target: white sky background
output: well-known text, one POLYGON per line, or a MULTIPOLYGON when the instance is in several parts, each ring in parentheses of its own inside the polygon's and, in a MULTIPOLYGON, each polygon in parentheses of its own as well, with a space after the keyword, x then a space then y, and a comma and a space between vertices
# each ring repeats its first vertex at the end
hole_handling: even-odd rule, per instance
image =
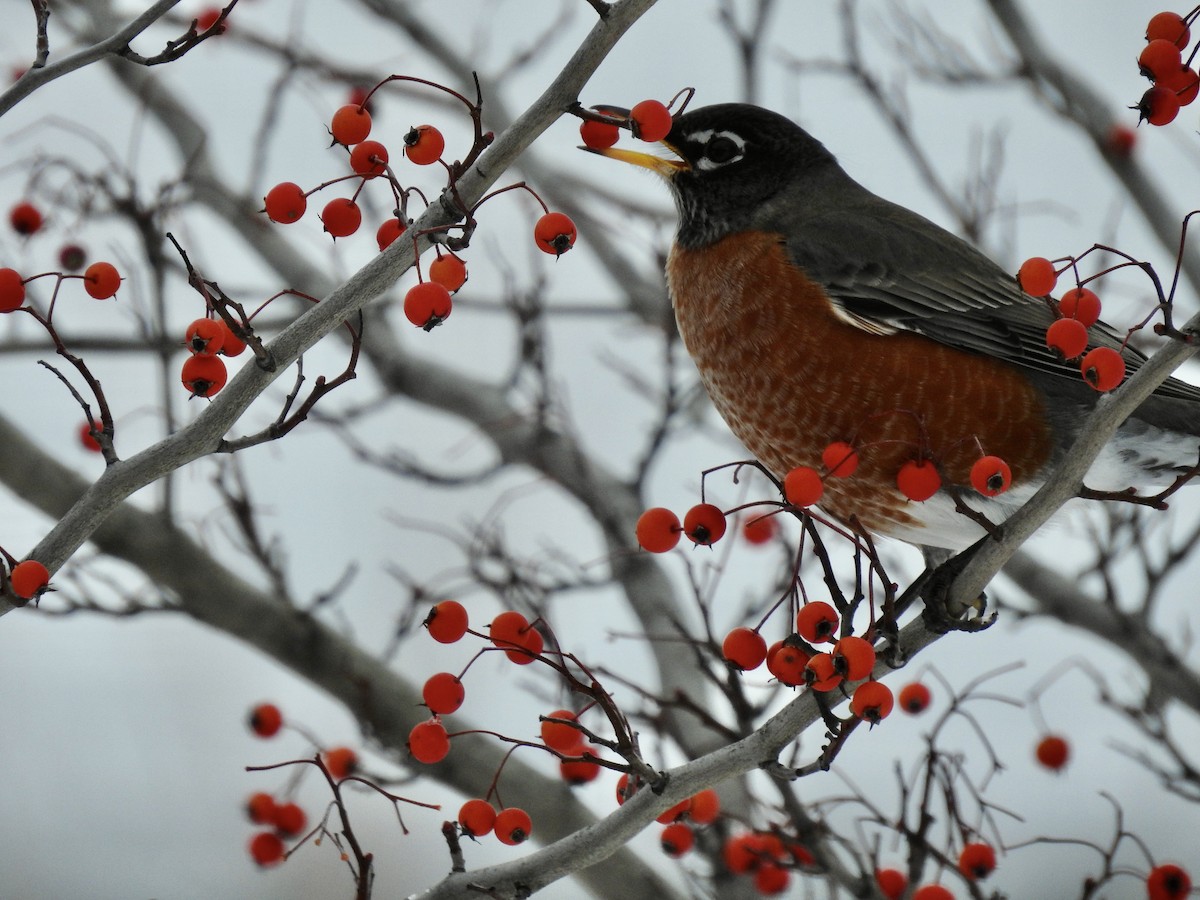
MULTIPOLYGON (((245 774, 242 766, 305 755, 310 749, 296 736, 263 743, 247 735, 241 720, 252 703, 269 698, 326 742, 359 744, 355 722, 326 697, 236 641, 181 619, 149 615, 125 622, 83 615, 64 620, 17 612, 0 620, 0 754, 8 773, 0 785, 0 898, 153 898, 349 896, 350 884, 330 847, 305 849, 283 868, 260 874, 243 849, 252 830, 239 809, 250 792, 280 788, 287 776, 245 774)), ((522 489, 502 500, 506 535, 521 550, 556 544, 587 560, 601 551, 580 513, 526 475, 451 496, 361 470, 331 436, 313 425, 241 457, 269 529, 280 535, 297 595, 314 597, 354 562, 360 571, 344 603, 345 619, 367 647, 384 647, 400 606, 390 562, 428 577, 458 563, 440 542, 395 528, 388 515, 428 516, 450 525, 485 516, 505 488, 522 489)), ((1007 135, 1000 200, 1022 213, 990 236, 991 247, 1011 269, 1025 256, 1079 253, 1095 241, 1111 242, 1168 270, 1172 258, 1125 212, 1087 142, 1012 86, 954 94, 913 87, 910 122, 954 184, 966 179, 973 134, 998 127, 1007 135)), ((1029 764, 1039 725, 1027 710, 979 710, 1008 769, 993 786, 995 800, 1027 817, 1001 826, 1009 844, 1049 833, 1109 840, 1112 818, 1100 789, 1120 797, 1128 828, 1144 837, 1157 855, 1198 869, 1195 807, 1164 805, 1152 779, 1111 748, 1121 724, 1094 706, 1095 688, 1075 673, 1047 692, 1042 707, 1050 727, 1073 737, 1076 758, 1065 776, 1054 777, 1029 764)), ((617 293, 585 246, 554 263, 526 241, 531 206, 512 196, 489 204, 468 258, 472 273, 448 325, 430 334, 406 334, 409 345, 482 376, 506 369, 511 331, 498 314, 471 309, 471 300, 500 297, 509 267, 523 284, 532 270, 546 275, 551 306, 611 301, 617 293)), ((713 3, 664 0, 625 38, 584 92, 583 102, 625 104, 695 86, 698 104, 739 99, 731 46, 716 34, 713 3)), ((628 467, 654 410, 631 393, 606 362, 614 356, 647 372, 658 365, 659 341, 633 319, 577 318, 554 326, 550 352, 575 428, 615 468, 628 467)), ((423 2, 428 22, 477 52, 485 93, 499 91, 514 113, 541 90, 592 25, 583 0, 460 3, 423 2), (488 73, 536 39, 541 45, 532 63, 500 87, 488 73), (541 34, 564 8, 573 12, 545 41, 541 34)), ((24 193, 21 162, 36 153, 72 152, 79 144, 47 115, 102 129, 125 162, 137 156, 145 190, 176 173, 158 134, 140 127, 103 70, 94 67, 51 84, 0 121, 0 206, 5 210, 24 193)), ((845 80, 811 75, 798 83, 783 72, 767 52, 763 103, 797 117, 870 189, 948 222, 870 106, 845 80)), ((1044 34, 1106 94, 1123 120, 1143 88, 1132 63, 1158 2, 1032 3, 1044 34)), ((241 186, 259 112, 276 70, 252 63, 234 38, 212 42, 156 74, 203 105, 217 158, 241 186)), ((931 666, 956 683, 1020 658, 1028 668, 991 686, 1014 698, 1061 660, 1076 657, 1137 680, 1133 664, 1057 627, 1009 618, 986 634, 943 639, 913 665, 931 666)), ((297 41, 350 63, 438 79, 438 69, 343 4, 245 0, 232 17, 235 30, 298 35, 297 41)), ((377 852, 379 897, 402 895, 428 885, 448 868, 438 813, 408 812, 405 838, 384 802, 365 797, 351 809, 363 842, 377 852)), ((78 409, 33 355, 4 355, 1 410, 81 472, 96 474, 101 462, 75 446, 78 409)), ((340 172, 323 127, 343 93, 310 81, 283 104, 260 191, 282 179, 311 185, 340 172)), ((361 433, 468 468, 487 462, 485 444, 428 411, 390 406, 361 433)), ((118 416, 118 451, 127 456, 156 437, 153 366, 119 356, 92 359, 118 416)), ((655 473, 652 502, 683 510, 696 501, 700 470, 741 456, 712 417, 693 439, 676 441, 655 473)), ((175 229, 205 273, 252 299, 282 288, 209 220, 193 218, 175 229)), ((574 121, 564 119, 536 143, 534 153, 573 173, 670 210, 666 190, 646 174, 577 152, 574 121)), ((1034 848, 1003 858, 994 885, 1016 897, 1049 896, 1076 886, 1094 859, 1087 851, 1034 848)), ((556 614, 587 657, 636 673, 640 652, 633 642, 605 640, 605 630, 631 628, 609 596, 557 600, 556 614)), ((895 716, 872 734, 859 734, 837 764, 860 786, 891 799, 890 760, 918 740, 928 722, 895 716)), ((1195 111, 1186 109, 1174 129, 1139 129, 1137 150, 1175 191, 1181 217, 1195 202, 1195 111)), ((534 678, 488 659, 472 670, 464 712, 481 719, 490 702, 517 705, 497 727, 532 735, 545 701, 515 698, 534 678)), ((784 2, 769 37, 804 61, 839 55, 836 4, 784 2)), ((178 475, 182 515, 234 565, 206 462, 178 475)), ((324 201, 312 198, 308 217, 289 232, 337 271, 351 272, 375 251, 367 229, 332 252, 313 214, 324 201)), ((740 549, 715 601, 717 626, 732 627, 769 555, 740 549)), ((50 269, 62 238, 76 233, 69 218, 26 245, 0 236, 0 263, 31 272, 50 269)), ((113 306, 69 296, 61 321, 105 334, 139 302, 133 280, 113 306)), ((0 64, 17 64, 32 52, 32 16, 24 0, 0 0, 0 64)), ((983 53, 992 41, 976 3, 923 4, 968 47, 983 53)), ((0 542, 20 558, 50 523, 5 494, 0 542)), ((438 116, 453 147, 464 145, 451 117, 397 101, 385 106, 376 126, 396 147, 406 126, 438 116)), ((400 659, 414 680, 462 665, 464 648, 434 651, 419 633, 400 659)), ((647 268, 668 237, 604 212, 632 259, 647 268)), ((1061 524, 1034 540, 1039 553, 1069 562, 1085 545, 1061 524)), ((123 231, 87 226, 80 239, 99 255, 128 259, 123 231)), ((345 348, 333 343, 308 355, 309 371, 339 372, 345 348)), ((401 791, 456 811, 460 799, 436 785, 418 783, 401 791)), ((198 299, 180 286, 171 298, 180 327, 201 313, 198 299)), ((470 867, 519 854, 489 841, 467 850, 470 867)), ((336 401, 357 404, 377 395, 365 369, 336 401)), ((1164 631, 1180 635, 1198 623, 1195 608, 1177 605, 1164 631)), ((843 790, 831 777, 801 784, 804 798, 843 790)), ((1141 886, 1129 878, 1112 885, 1107 897, 1140 897, 1141 886)), ((311 782, 300 795, 312 818, 324 797, 311 782)), ((612 801, 608 779, 592 791, 601 810, 612 801)), ((250 430, 275 413, 269 404, 252 410, 250 430)), ((115 565, 106 570, 134 587, 143 579, 115 565)), ((900 76, 896 60, 879 56, 882 77, 900 76)), ((718 502, 735 503, 735 489, 717 482, 718 502)), ((559 884, 544 896, 578 897, 578 889, 559 884)), ((970 760, 983 755, 966 733, 961 744, 970 760)), ((867 15, 866 34, 881 35, 882 21, 867 15)), ((656 828, 641 843, 654 860, 656 828)), ((171 390, 183 417, 197 412, 171 390)), ((480 619, 490 618, 491 603, 479 597, 480 619)), ((801 743, 806 754, 818 746, 815 732, 801 743)), ((1193 595, 1184 576, 1170 590, 1193 595)))

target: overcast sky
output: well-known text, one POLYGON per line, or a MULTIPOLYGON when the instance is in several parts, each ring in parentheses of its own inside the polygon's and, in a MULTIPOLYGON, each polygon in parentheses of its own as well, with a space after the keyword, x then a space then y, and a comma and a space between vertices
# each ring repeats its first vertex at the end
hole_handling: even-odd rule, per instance
MULTIPOLYGON (((239 807, 250 792, 282 788, 287 776, 246 774, 242 768, 310 752, 297 735, 266 744, 248 735, 241 720, 252 703, 271 698, 328 744, 360 744, 355 722, 329 698, 226 635, 165 614, 120 621, 86 614, 62 619, 21 612, 0 619, 0 752, 7 774, 0 789, 0 896, 3 900, 351 896, 350 884, 331 847, 309 848, 276 872, 258 873, 243 849, 252 831, 239 807)), ((558 543, 581 558, 595 558, 599 544, 577 511, 527 475, 514 475, 480 493, 449 496, 362 470, 337 441, 310 424, 280 443, 251 450, 241 458, 270 532, 278 534, 297 593, 311 599, 355 563, 359 569, 341 618, 369 648, 385 647, 399 606, 391 563, 429 576, 454 562, 444 545, 394 526, 394 517, 480 518, 504 495, 506 535, 521 549, 558 543)), ((1169 268, 1171 258, 1120 200, 1087 142, 1016 86, 945 92, 913 84, 909 122, 953 187, 965 183, 979 136, 1004 137, 1000 224, 986 235, 989 248, 1011 269, 1025 256, 1078 253, 1100 240, 1169 268)), ((1007 768, 994 785, 996 800, 1028 817, 1001 825, 1011 844, 1047 833, 1109 840, 1113 817, 1101 789, 1120 797, 1129 829, 1143 835, 1157 854, 1198 868, 1195 807, 1159 805, 1155 781, 1113 750, 1120 721, 1094 709, 1095 689, 1078 673, 1065 676, 1042 699, 1046 723, 1076 740, 1077 758, 1066 776, 1049 776, 1029 761, 1041 725, 1027 709, 980 707, 1007 768)), ((785 55, 810 63, 840 55, 837 4, 785 2, 769 30, 761 102, 799 119, 868 187, 949 225, 949 220, 862 94, 838 76, 788 76, 785 55)), ((497 299, 514 269, 520 283, 542 274, 553 305, 612 302, 617 290, 584 247, 554 263, 511 239, 531 209, 515 199, 494 203, 471 251, 471 280, 450 324, 412 345, 472 373, 493 375, 508 362, 509 332, 496 313, 471 309, 471 298, 497 299)), ((83 146, 65 121, 103 132, 122 162, 143 174, 147 192, 179 171, 160 136, 142 123, 103 70, 94 67, 52 83, 0 121, 0 207, 6 209, 25 192, 27 160, 83 146)), ((592 23, 582 0, 443 3, 421 2, 428 25, 474 52, 485 88, 518 112, 558 71, 592 23), (516 52, 534 48, 525 66, 497 83, 489 77, 516 52)), ((733 53, 708 2, 661 0, 603 65, 581 100, 628 105, 693 85, 697 104, 740 99, 733 53)), ((641 404, 609 362, 658 365, 656 338, 632 319, 575 317, 554 325, 551 361, 577 431, 601 455, 627 465, 654 410, 641 404)), ((212 149, 235 185, 249 184, 258 119, 276 76, 231 36, 155 73, 190 99, 213 126, 212 149)), ((1130 125, 1142 86, 1133 63, 1155 2, 1026 3, 1045 35, 1130 125)), ((438 78, 436 66, 344 3, 244 0, 232 17, 235 31, 291 39, 354 66, 438 78)), ((956 683, 1019 659, 1028 664, 993 687, 1016 699, 1063 659, 1084 658, 1102 670, 1137 677, 1131 662, 1053 625, 1007 618, 985 635, 948 637, 917 662, 956 683)), ((385 803, 364 797, 352 811, 379 864, 378 897, 400 896, 428 885, 448 868, 437 814, 408 813, 405 837, 385 803)), ((68 464, 95 476, 102 463, 76 446, 77 408, 33 354, 5 354, 0 369, 8 385, 0 410, 68 464)), ((286 179, 314 185, 334 171, 322 129, 342 92, 310 81, 281 106, 258 187, 286 179)), ((392 408, 363 427, 382 446, 398 445, 469 468, 488 461, 487 444, 428 410, 392 408)), ((96 356, 129 455, 159 434, 157 370, 145 360, 96 356)), ((674 444, 654 474, 653 502, 683 510, 696 501, 701 469, 740 457, 710 412, 709 426, 674 444)), ((578 152, 575 124, 564 120, 539 139, 533 152, 578 176, 669 212, 667 190, 648 175, 578 152)), ((186 245, 222 284, 266 294, 280 287, 210 218, 177 222, 186 245)), ((1083 849, 1034 849, 997 872, 996 885, 1016 897, 1049 896, 1077 884, 1096 858, 1083 849)), ((1195 112, 1186 111, 1175 129, 1138 131, 1138 149, 1177 198, 1180 217, 1195 203, 1195 112)), ((891 791, 890 755, 919 744, 926 722, 898 717, 852 742, 838 764, 859 786, 891 791)), ((65 234, 121 260, 131 257, 127 234, 60 218, 52 235, 24 244, 0 237, 0 264, 47 271, 65 234)), ((590 657, 637 670, 637 642, 608 640, 607 630, 631 626, 606 596, 559 612, 590 657)), ((176 478, 181 513, 230 565, 245 565, 225 537, 208 464, 198 464, 176 478)), ((974 3, 917 3, 975 54, 1006 46, 974 3)), ((78 333, 128 330, 139 301, 135 275, 114 307, 78 306, 60 313, 78 333)), ((19 65, 33 53, 32 16, 23 0, 0 0, 0 65, 19 65)), ((333 251, 311 219, 291 235, 334 272, 350 273, 375 252, 367 233, 333 251)), ((0 542, 20 558, 51 524, 5 493, 0 542)), ((602 213, 633 264, 648 271, 670 234, 620 220, 610 209, 602 213)), ((739 552, 717 602, 719 624, 733 625, 765 557, 739 552)), ((461 665, 466 651, 439 651, 418 633, 400 666, 415 679, 461 665)), ((1035 538, 1031 546, 1047 559, 1077 560, 1087 544, 1074 518, 1035 538)), ((480 666, 478 692, 535 718, 541 699, 513 700, 511 672, 498 664, 480 666)), ((379 118, 385 130, 447 113, 408 102, 379 118)), ((863 4, 870 47, 886 47, 887 4, 863 4)), ((99 569, 127 589, 150 595, 140 574, 115 563, 99 569)), ((461 800, 435 785, 417 783, 403 790, 454 810, 461 800)), ((345 351, 339 344, 310 354, 314 370, 338 371, 345 351)), ((490 841, 469 851, 472 867, 513 856, 490 841)), ((351 406, 375 399, 376 389, 365 373, 342 398, 351 406)), ((180 289, 172 313, 183 324, 197 314, 195 297, 180 289)), ((871 57, 885 81, 901 77, 900 62, 884 54, 871 57)), ((1114 293, 1143 310, 1146 292, 1130 279, 1114 293)), ((844 790, 834 775, 800 791, 806 797, 844 790)), ((1197 616, 1177 607, 1164 628, 1180 634, 1197 616)), ((323 803, 317 784, 300 792, 312 818, 323 803)), ((966 729, 957 738, 972 764, 983 754, 966 729)), ((1105 896, 1140 897, 1140 886, 1126 878, 1105 896)), ((579 897, 577 887, 557 885, 545 897, 579 897)), ((607 810, 610 784, 586 792, 607 810)), ((657 862, 653 829, 638 844, 657 862)), ((0 322, 0 338, 32 335, 0 322)), ((447 135, 461 142, 466 126, 449 121, 447 135)), ((728 483, 718 490, 729 505, 738 494, 728 483)), ((816 734, 804 736, 802 753, 818 746, 816 734)), ((200 405, 177 405, 185 422, 200 405)), ((1183 577, 1170 590, 1193 594, 1183 577)), ((1000 581, 996 598, 1016 596, 1000 581)), ((257 408, 259 426, 273 411, 257 408)))

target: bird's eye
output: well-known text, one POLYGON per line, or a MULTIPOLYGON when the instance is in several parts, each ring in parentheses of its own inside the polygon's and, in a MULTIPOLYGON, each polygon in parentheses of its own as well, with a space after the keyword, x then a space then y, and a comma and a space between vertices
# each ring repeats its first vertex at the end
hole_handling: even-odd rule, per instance
POLYGON ((703 158, 716 165, 722 165, 733 161, 742 155, 742 146, 732 138, 723 134, 712 137, 705 146, 703 158))

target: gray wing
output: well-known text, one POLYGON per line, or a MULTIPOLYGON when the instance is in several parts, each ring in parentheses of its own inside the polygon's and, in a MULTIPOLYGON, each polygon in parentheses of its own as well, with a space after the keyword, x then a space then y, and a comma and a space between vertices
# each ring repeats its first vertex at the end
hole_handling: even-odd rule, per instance
MULTIPOLYGON (((1091 389, 1082 383, 1077 363, 1063 361, 1045 343, 1045 331, 1056 315, 1046 300, 1025 295, 1013 277, 970 244, 915 213, 860 189, 863 193, 834 211, 794 210, 784 230, 791 259, 825 287, 838 315, 867 331, 884 334, 906 329, 955 348, 1001 359, 1026 370, 1032 375, 1068 380, 1084 389, 1079 397, 1087 398, 1091 389)), ((1090 328, 1091 346, 1103 345, 1121 350, 1132 373, 1147 357, 1131 347, 1121 348, 1122 338, 1104 322, 1090 328)), ((1191 414, 1196 423, 1189 431, 1200 429, 1200 388, 1171 378, 1153 396, 1197 403, 1191 414)))

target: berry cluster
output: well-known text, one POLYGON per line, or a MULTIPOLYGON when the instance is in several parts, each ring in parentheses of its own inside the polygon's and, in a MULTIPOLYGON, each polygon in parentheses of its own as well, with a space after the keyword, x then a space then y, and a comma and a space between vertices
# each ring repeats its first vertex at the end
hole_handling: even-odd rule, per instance
MULTIPOLYGON (((1060 317, 1050 324, 1046 333, 1046 345, 1067 360, 1080 359, 1080 373, 1085 382, 1097 391, 1106 392, 1113 390, 1123 382, 1126 371, 1125 362, 1120 352, 1110 347, 1097 347, 1085 353, 1089 340, 1088 329, 1099 321, 1101 310, 1100 299, 1091 289, 1078 285, 1064 292, 1058 303, 1057 310, 1060 317)), ((1047 297, 1054 291, 1059 274, 1053 262, 1043 257, 1031 257, 1021 265, 1017 277, 1022 290, 1034 297, 1047 297)))
MULTIPOLYGON (((760 631, 766 620, 754 628, 737 626, 724 637, 720 649, 723 660, 737 671, 753 671, 764 664, 777 682, 792 687, 807 686, 816 691, 829 691, 839 687, 844 680, 852 682, 869 678, 875 666, 875 651, 872 642, 863 637, 846 635, 835 641, 840 621, 838 611, 825 601, 811 601, 802 606, 796 614, 795 632, 769 646, 760 631), (815 650, 815 646, 833 642, 829 652, 815 650)), ((702 503, 689 510, 682 524, 672 511, 661 507, 650 508, 640 516, 635 530, 639 545, 650 552, 665 552, 675 547, 684 534, 696 545, 711 545, 726 532, 726 515, 713 504, 702 503)), ((894 704, 891 690, 879 682, 867 681, 857 687, 851 699, 851 712, 874 725, 890 714, 894 704)), ((838 443, 826 455, 826 466, 840 477, 851 474, 857 466, 857 453, 847 444, 838 443)), ((1003 476, 1007 487, 1007 466, 992 456, 979 461, 995 460, 988 478, 1003 476)), ((806 466, 789 473, 805 479, 807 485, 813 476, 820 486, 820 474, 806 466)), ((923 698, 909 696, 909 711, 918 711, 928 704, 928 690, 923 698)), ((785 478, 785 490, 792 505, 810 505, 796 502, 796 488, 785 478)))
MULTIPOLYGON (((693 544, 709 546, 720 539, 727 531, 727 515, 716 505, 701 502, 686 513, 682 524, 674 511, 661 507, 651 507, 639 517, 635 532, 639 546, 650 552, 663 553, 674 549, 685 534, 693 544)), ((795 467, 785 475, 782 484, 783 497, 792 508, 805 509, 818 504, 824 495, 826 478, 850 478, 859 466, 859 451, 849 442, 836 441, 826 446, 822 456, 822 470, 804 465, 795 467)), ((942 488, 942 477, 935 460, 926 456, 906 461, 895 476, 896 487, 909 501, 920 502, 928 500, 942 488)), ((973 463, 969 475, 972 488, 983 497, 994 497, 1008 490, 1012 482, 1011 468, 1001 457, 984 454, 973 463)), ((770 513, 745 521, 742 534, 750 543, 761 544, 772 539, 778 528, 770 513)))
MULTIPOLYGON (((628 726, 615 710, 608 695, 595 683, 578 680, 558 660, 569 660, 578 668, 582 664, 566 654, 549 652, 537 624, 514 610, 503 611, 491 619, 485 634, 471 630, 468 612, 460 602, 446 599, 433 606, 422 623, 435 642, 453 644, 470 635, 487 643, 459 674, 440 672, 428 677, 421 694, 433 717, 414 726, 409 738, 409 750, 415 761, 427 764, 439 763, 449 752, 454 735, 447 732, 441 717, 458 711, 465 699, 464 676, 481 654, 501 652, 515 665, 540 664, 558 673, 576 693, 590 693, 594 701, 578 709, 558 709, 540 717, 539 743, 496 735, 507 742, 552 753, 558 760, 560 777, 570 786, 579 786, 596 780, 604 768, 622 770, 615 789, 617 804, 623 804, 645 784, 631 773, 633 767, 602 760, 603 749, 621 751, 621 742, 606 740, 580 720, 592 709, 602 708, 617 734, 629 734, 628 726)), ((468 799, 459 810, 457 821, 460 834, 476 839, 493 832, 502 843, 513 845, 523 842, 532 834, 533 823, 528 813, 518 807, 495 805, 501 772, 497 772, 486 795, 468 799)), ((665 811, 656 818, 664 827, 660 842, 665 854, 676 858, 687 853, 695 844, 695 829, 711 825, 719 816, 720 804, 716 791, 704 789, 665 811)))
MULTIPOLYGON (((450 753, 452 736, 446 729, 441 717, 457 712, 467 696, 463 680, 473 662, 483 653, 500 651, 514 664, 523 666, 543 661, 556 669, 549 657, 543 656, 545 641, 540 631, 521 613, 511 610, 501 612, 490 621, 487 636, 471 630, 468 612, 460 602, 447 599, 433 606, 422 623, 432 638, 442 644, 456 643, 469 634, 488 641, 492 645, 480 651, 460 673, 438 672, 427 679, 422 690, 423 701, 432 714, 431 718, 414 726, 409 735, 408 746, 412 759, 424 764, 436 764, 450 753)), ((541 744, 513 740, 516 744, 545 749, 558 757, 561 777, 571 786, 586 783, 599 776, 601 766, 596 761, 597 748, 588 744, 576 712, 560 708, 543 717, 540 728, 541 744)), ((509 806, 497 809, 489 799, 497 791, 498 773, 487 796, 468 799, 460 809, 457 821, 462 835, 479 838, 493 832, 503 844, 516 845, 526 841, 532 833, 533 823, 527 812, 519 807, 509 806)))
POLYGON ((774 896, 784 893, 789 887, 792 869, 812 866, 816 863, 813 855, 803 844, 774 831, 751 831, 729 836, 722 847, 722 859, 727 869, 734 874, 751 875, 757 892, 766 896, 774 896))
MULTIPOLYGON (((98 381, 92 377, 82 358, 68 352, 52 321, 63 283, 79 279, 87 296, 100 301, 115 297, 121 285, 122 278, 116 267, 107 261, 87 261, 87 251, 77 243, 67 242, 58 249, 57 256, 60 270, 24 277, 13 268, 0 266, 0 314, 21 311, 31 316, 46 332, 58 353, 70 362, 83 376, 92 388, 103 412, 105 406, 98 381), (29 302, 28 285, 42 278, 53 280, 46 306, 29 302)), ((9 214, 9 225, 23 241, 47 233, 47 222, 37 205, 30 200, 23 200, 12 207, 9 214)), ((98 438, 105 430, 104 422, 89 415, 79 428, 78 436, 82 445, 90 451, 98 452, 103 449, 98 438)))
MULTIPOLYGON (((978 881, 984 879, 995 869, 996 857, 994 847, 983 842, 966 843, 960 853, 958 860, 958 871, 969 881, 978 881)), ((908 889, 908 876, 902 871, 891 867, 876 870, 875 880, 880 893, 889 900, 900 900, 905 897, 908 889)), ((911 895, 915 900, 954 900, 953 893, 940 884, 932 883, 917 887, 911 895)))
MULTIPOLYGON (((822 455, 823 472, 808 466, 798 466, 787 473, 783 481, 784 497, 794 507, 806 508, 818 504, 824 494, 825 480, 830 477, 847 478, 854 474, 859 464, 859 451, 852 443, 837 441, 827 445, 822 455)), ((915 502, 923 502, 934 496, 942 487, 942 477, 935 460, 927 455, 908 460, 902 464, 895 477, 896 488, 908 499, 915 502)), ((992 497, 1004 492, 1010 487, 1012 478, 1011 471, 1005 460, 993 455, 982 455, 972 466, 970 473, 971 486, 982 496, 992 497)))
MULTIPOLYGON (((245 805, 245 811, 251 823, 268 829, 254 833, 248 843, 248 850, 252 858, 259 866, 268 867, 283 862, 286 856, 284 840, 298 837, 304 832, 307 825, 307 815, 301 807, 293 801, 279 802, 272 794, 257 791, 249 797, 245 805)), ((252 732, 260 738, 270 738, 279 733, 284 723, 281 711, 275 704, 263 703, 253 708, 247 719, 247 723, 252 732)))
POLYGON ((585 118, 580 124, 580 135, 585 147, 595 150, 606 149, 618 143, 621 127, 628 128, 634 137, 645 142, 656 143, 666 138, 671 130, 673 119, 669 106, 651 98, 635 104, 624 119, 598 118, 585 118))
MULTIPOLYGON (((27 284, 37 278, 46 277, 55 277, 59 283, 68 278, 82 280, 85 292, 94 299, 102 300, 114 297, 121 285, 121 277, 115 266, 106 261, 97 261, 89 264, 82 275, 70 275, 60 272, 24 278, 12 268, 0 267, 0 313, 8 313, 20 309, 25 305, 27 284)), ((36 205, 29 201, 21 201, 10 210, 9 221, 13 230, 23 238, 28 238, 41 231, 44 225, 44 217, 36 205)), ((86 256, 82 248, 75 244, 67 244, 62 247, 59 253, 60 265, 69 272, 76 271, 83 266, 86 256)))
POLYGON ((193 397, 212 397, 224 387, 228 377, 226 366, 219 356, 236 357, 246 349, 246 344, 223 318, 205 318, 194 320, 186 330, 184 343, 190 354, 183 364, 181 371, 181 381, 193 397))
MULTIPOLYGON (((327 831, 325 819, 310 829, 307 812, 297 803, 266 792, 256 792, 246 800, 244 808, 250 823, 262 827, 249 838, 247 849, 252 859, 261 867, 271 867, 283 862, 301 845, 315 837, 318 844, 323 836, 329 836, 338 844, 342 837, 327 831), (296 841, 290 850, 285 841, 296 841)), ((334 806, 341 806, 340 787, 348 778, 360 782, 369 787, 375 786, 357 776, 359 762, 357 753, 349 747, 339 746, 324 750, 307 762, 320 769, 334 790, 334 806)), ((246 720, 249 729, 255 736, 265 739, 274 738, 284 730, 285 720, 280 708, 272 703, 262 703, 252 708, 246 720)), ((295 792, 299 785, 299 779, 292 779, 285 791, 285 797, 295 792)), ((296 764, 292 762, 269 766, 247 768, 257 771, 296 764)), ((395 802, 406 799, 375 789, 395 802)), ((293 725, 291 729, 303 734, 303 729, 293 725)))
MULTIPOLYGON (((421 167, 441 165, 448 177, 451 198, 455 181, 493 138, 479 129, 480 108, 457 92, 421 79, 393 75, 369 91, 357 91, 351 101, 335 110, 328 127, 334 145, 346 153, 350 174, 339 176, 308 191, 290 180, 275 185, 265 194, 263 210, 271 221, 281 224, 294 224, 304 217, 311 194, 347 180, 355 185, 351 196, 329 199, 319 215, 324 231, 335 239, 348 237, 358 232, 363 220, 359 199, 368 182, 378 178, 388 184, 395 212, 378 226, 375 237, 380 253, 407 233, 417 251, 420 237, 427 237, 436 244, 436 258, 428 267, 428 281, 423 278, 418 266, 419 283, 407 291, 403 304, 404 315, 416 326, 429 331, 446 320, 452 311, 452 295, 467 282, 467 264, 454 252, 466 247, 475 225, 474 217, 482 203, 510 187, 494 192, 470 209, 463 209, 462 237, 453 240, 443 233, 422 235, 409 233, 408 205, 412 198, 425 196, 418 188, 405 186, 393 166, 387 145, 371 137, 373 124, 369 101, 375 92, 392 80, 415 81, 444 91, 465 104, 476 124, 476 140, 465 161, 449 163, 445 160, 446 140, 440 129, 431 123, 413 126, 402 136, 401 153, 409 163, 421 167)), ((562 212, 550 212, 542 202, 544 213, 536 222, 532 236, 538 249, 558 257, 573 247, 577 234, 574 223, 562 212)), ((519 185, 539 200, 536 194, 525 185, 519 185)))
POLYGON ((1138 57, 1137 63, 1141 74, 1153 83, 1134 108, 1139 111, 1139 122, 1144 121, 1156 126, 1167 125, 1176 118, 1181 108, 1193 102, 1200 93, 1200 76, 1194 67, 1198 47, 1193 47, 1186 60, 1182 57, 1190 42, 1190 27, 1200 13, 1200 6, 1184 16, 1168 11, 1160 12, 1151 18, 1146 27, 1146 44, 1138 57))

